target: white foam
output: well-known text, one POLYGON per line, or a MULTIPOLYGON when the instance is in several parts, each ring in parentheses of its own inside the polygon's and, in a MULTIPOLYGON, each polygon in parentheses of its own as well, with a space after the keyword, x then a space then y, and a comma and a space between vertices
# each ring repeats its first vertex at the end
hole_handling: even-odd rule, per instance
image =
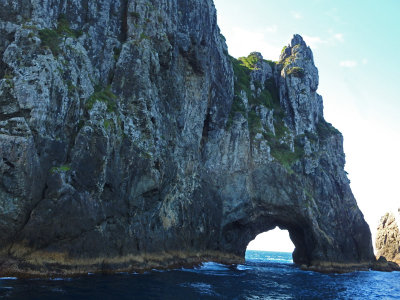
POLYGON ((200 270, 223 271, 228 270, 230 269, 225 265, 219 263, 211 262, 205 262, 201 264, 200 270))
POLYGON ((266 258, 270 261, 282 261, 287 262, 289 263, 293 261, 291 260, 290 260, 283 258, 276 258, 269 256, 266 258))
POLYGON ((244 265, 237 265, 237 270, 242 271, 246 270, 250 270, 251 268, 244 265))

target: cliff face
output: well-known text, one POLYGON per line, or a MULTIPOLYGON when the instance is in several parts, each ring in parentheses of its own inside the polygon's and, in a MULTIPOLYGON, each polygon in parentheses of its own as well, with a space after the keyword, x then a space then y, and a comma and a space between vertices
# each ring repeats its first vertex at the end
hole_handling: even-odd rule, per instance
POLYGON ((377 232, 375 244, 377 253, 377 258, 384 257, 387 261, 397 263, 400 267, 400 209, 396 212, 391 212, 386 214, 381 218, 380 223, 377 229, 377 232))
POLYGON ((311 51, 297 34, 283 52, 278 63, 265 61, 258 52, 240 60, 229 57, 224 39, 217 27, 215 9, 211 0, 133 0, 67 1, 5 0, 0 2, 0 247, 0 274, 61 275, 91 272, 142 269, 194 263, 210 259, 231 263, 243 261, 247 244, 258 234, 278 226, 287 229, 295 246, 294 261, 306 268, 328 271, 340 271, 371 266, 373 259, 370 232, 351 192, 345 172, 341 134, 323 119, 322 97, 317 94, 318 76, 311 51))

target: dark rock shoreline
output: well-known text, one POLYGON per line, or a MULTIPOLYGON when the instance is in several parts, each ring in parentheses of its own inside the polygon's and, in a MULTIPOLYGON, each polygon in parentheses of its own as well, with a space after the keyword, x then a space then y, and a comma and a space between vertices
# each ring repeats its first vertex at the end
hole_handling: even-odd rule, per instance
POLYGON ((37 276, 58 276, 127 270, 142 270, 194 264, 209 260, 228 263, 242 262, 247 244, 258 234, 278 226, 288 230, 296 249, 293 254, 294 262, 308 269, 331 272, 369 268, 375 263, 370 231, 351 191, 344 167, 343 139, 341 133, 324 120, 322 98, 318 93, 318 72, 310 49, 298 34, 283 51, 279 62, 265 61, 258 52, 240 60, 230 57, 223 37, 217 25, 215 9, 212 0, 139 0, 61 1, 5 0, 0 5, 0 275, 37 276))

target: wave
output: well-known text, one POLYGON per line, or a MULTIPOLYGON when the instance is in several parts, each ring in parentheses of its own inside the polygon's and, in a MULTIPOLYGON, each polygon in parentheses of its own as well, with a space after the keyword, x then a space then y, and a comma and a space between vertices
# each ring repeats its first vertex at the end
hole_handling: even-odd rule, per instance
POLYGON ((253 268, 245 265, 237 265, 237 270, 242 271, 250 270, 253 268))
POLYGON ((191 283, 185 283, 180 285, 180 286, 194 289, 201 294, 211 296, 219 296, 213 289, 212 285, 207 283, 201 282, 195 282, 191 283))
POLYGON ((230 268, 226 265, 218 263, 212 262, 205 262, 203 263, 202 263, 199 269, 202 270, 222 271, 230 270, 228 269, 230 268))

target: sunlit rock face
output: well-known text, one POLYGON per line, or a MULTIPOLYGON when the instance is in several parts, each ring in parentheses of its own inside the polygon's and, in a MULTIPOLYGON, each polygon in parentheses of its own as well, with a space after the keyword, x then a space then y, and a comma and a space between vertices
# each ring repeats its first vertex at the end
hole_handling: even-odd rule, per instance
POLYGON ((323 117, 322 98, 317 94, 318 76, 311 51, 297 34, 282 53, 280 62, 265 61, 258 52, 239 60, 229 57, 224 39, 216 23, 215 9, 211 0, 111 1, 64 1, 4 0, 0 4, 0 274, 42 276, 80 274, 90 272, 138 270, 189 264, 210 260, 232 263, 243 261, 246 246, 257 234, 278 226, 287 229, 295 246, 294 261, 306 268, 324 271, 342 271, 369 267, 374 259, 369 229, 351 192, 344 168, 343 137, 323 117))
POLYGON ((212 177, 224 178, 222 193, 225 214, 223 228, 223 238, 230 250, 241 256, 247 243, 259 233, 277 226, 283 229, 287 229, 296 248, 293 254, 294 261, 304 267, 319 270, 344 270, 368 265, 373 259, 371 240, 368 226, 365 222, 352 194, 344 168, 345 160, 342 144, 343 140, 342 135, 323 119, 322 97, 316 93, 318 85, 318 73, 313 61, 312 52, 299 35, 295 35, 289 45, 283 49, 279 62, 264 61, 257 52, 238 60, 232 59, 235 72, 235 94, 229 121, 231 125, 229 134, 238 138, 231 153, 236 153, 245 159, 237 159, 238 164, 231 166, 231 176, 216 175, 212 177), (256 75, 263 69, 262 64, 269 64, 273 70, 264 82, 256 82, 262 76, 256 75), (249 82, 250 89, 243 88, 246 77, 249 82), (248 127, 248 135, 243 135, 244 127, 248 127))
POLYGON ((396 263, 400 266, 400 210, 387 213, 381 218, 377 231, 376 239, 375 243, 377 254, 377 258, 384 257, 387 261, 396 263))

